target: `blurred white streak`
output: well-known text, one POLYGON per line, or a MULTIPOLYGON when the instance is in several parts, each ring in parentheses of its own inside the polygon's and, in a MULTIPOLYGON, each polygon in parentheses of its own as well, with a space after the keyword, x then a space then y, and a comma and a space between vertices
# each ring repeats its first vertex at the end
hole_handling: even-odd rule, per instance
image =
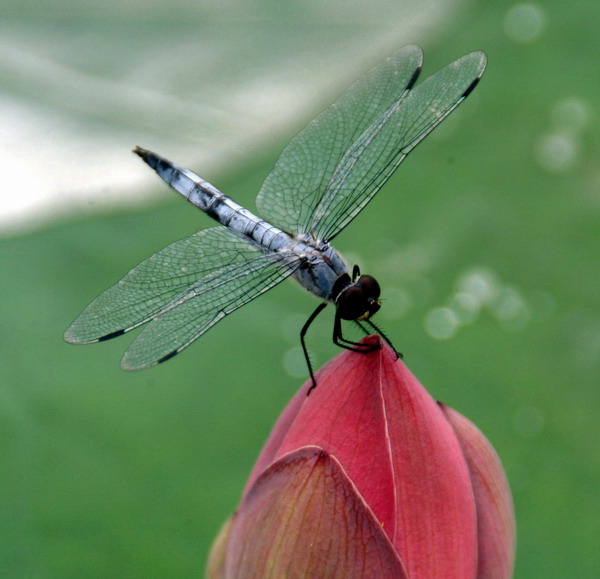
POLYGON ((284 141, 368 68, 407 42, 423 43, 433 28, 445 20, 458 1, 379 0, 368 4, 358 1, 294 4, 277 11, 256 2, 243 2, 243 12, 228 3, 203 4, 180 2, 171 21, 165 14, 165 4, 148 1, 134 20, 123 20, 117 4, 109 3, 100 19, 96 3, 83 6, 68 0, 60 8, 73 20, 45 20, 41 28, 36 10, 16 12, 17 17, 0 25, 0 234, 8 235, 39 227, 53 218, 147 202, 150 192, 164 191, 150 172, 129 152, 136 144, 150 148, 198 171, 203 177, 214 180, 226 168, 250 159, 276 136, 284 141))

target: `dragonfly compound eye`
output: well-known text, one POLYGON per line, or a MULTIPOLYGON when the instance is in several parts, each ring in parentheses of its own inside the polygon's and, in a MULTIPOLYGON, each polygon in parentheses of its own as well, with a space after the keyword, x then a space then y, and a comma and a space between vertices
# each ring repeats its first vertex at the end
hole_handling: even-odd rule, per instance
POLYGON ((345 289, 339 296, 337 302, 337 308, 340 318, 347 320, 364 320, 369 318, 379 310, 381 305, 378 299, 380 292, 379 285, 375 279, 370 276, 361 276, 357 283, 345 289))
POLYGON ((363 291, 358 285, 352 285, 344 290, 340 295, 337 302, 337 308, 340 318, 347 320, 356 320, 362 317, 368 310, 368 303, 363 291))
POLYGON ((380 287, 378 283, 372 276, 366 275, 361 275, 357 281, 357 285, 361 288, 364 294, 365 298, 371 298, 375 300, 379 298, 381 292, 380 287))

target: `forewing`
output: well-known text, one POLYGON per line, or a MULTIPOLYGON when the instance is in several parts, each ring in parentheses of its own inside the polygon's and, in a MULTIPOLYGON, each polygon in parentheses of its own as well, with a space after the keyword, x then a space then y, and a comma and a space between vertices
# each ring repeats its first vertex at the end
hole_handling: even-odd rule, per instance
POLYGON ((234 263, 200 280, 173 301, 157 315, 150 322, 133 342, 125 353, 121 365, 125 370, 141 369, 167 360, 185 348, 226 316, 271 288, 293 273, 304 260, 293 252, 276 252, 257 256, 252 259, 238 263, 234 263))
POLYGON ((308 229, 316 238, 330 241, 364 208, 412 149, 451 113, 471 92, 483 74, 486 64, 485 53, 473 52, 450 64, 414 88, 405 96, 398 99, 366 128, 351 145, 342 157, 328 182, 312 215, 308 229))
POLYGON ((233 265, 245 262, 262 255, 260 250, 223 227, 217 227, 201 231, 185 239, 175 242, 148 258, 133 269, 116 284, 105 291, 84 309, 64 334, 65 341, 73 343, 89 343, 108 339, 124 333, 146 322, 161 311, 170 303, 204 278, 233 265))
POLYGON ((333 105, 328 108, 289 143, 263 184, 256 201, 261 215, 270 222, 291 234, 307 233, 312 222, 314 210, 332 193, 331 181, 345 155, 354 145, 358 139, 392 107, 398 103, 416 79, 422 62, 422 52, 418 46, 406 46, 359 80, 333 105))

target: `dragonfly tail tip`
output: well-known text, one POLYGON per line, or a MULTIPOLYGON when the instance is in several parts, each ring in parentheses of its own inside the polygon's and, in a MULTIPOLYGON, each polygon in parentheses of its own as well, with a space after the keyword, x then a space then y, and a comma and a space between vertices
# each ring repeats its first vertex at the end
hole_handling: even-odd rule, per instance
POLYGON ((150 152, 138 146, 137 146, 131 151, 143 159, 147 159, 146 158, 150 152))

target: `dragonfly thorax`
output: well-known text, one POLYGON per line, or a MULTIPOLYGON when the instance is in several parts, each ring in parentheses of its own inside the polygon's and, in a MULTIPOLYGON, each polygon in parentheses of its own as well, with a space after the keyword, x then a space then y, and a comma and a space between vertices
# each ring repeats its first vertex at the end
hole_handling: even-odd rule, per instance
POLYGON ((349 279, 348 268, 342 256, 329 244, 305 237, 294 245, 294 251, 305 258, 305 263, 299 267, 293 275, 294 279, 302 286, 320 299, 333 303, 338 292, 334 289, 339 278, 345 274, 349 279))

